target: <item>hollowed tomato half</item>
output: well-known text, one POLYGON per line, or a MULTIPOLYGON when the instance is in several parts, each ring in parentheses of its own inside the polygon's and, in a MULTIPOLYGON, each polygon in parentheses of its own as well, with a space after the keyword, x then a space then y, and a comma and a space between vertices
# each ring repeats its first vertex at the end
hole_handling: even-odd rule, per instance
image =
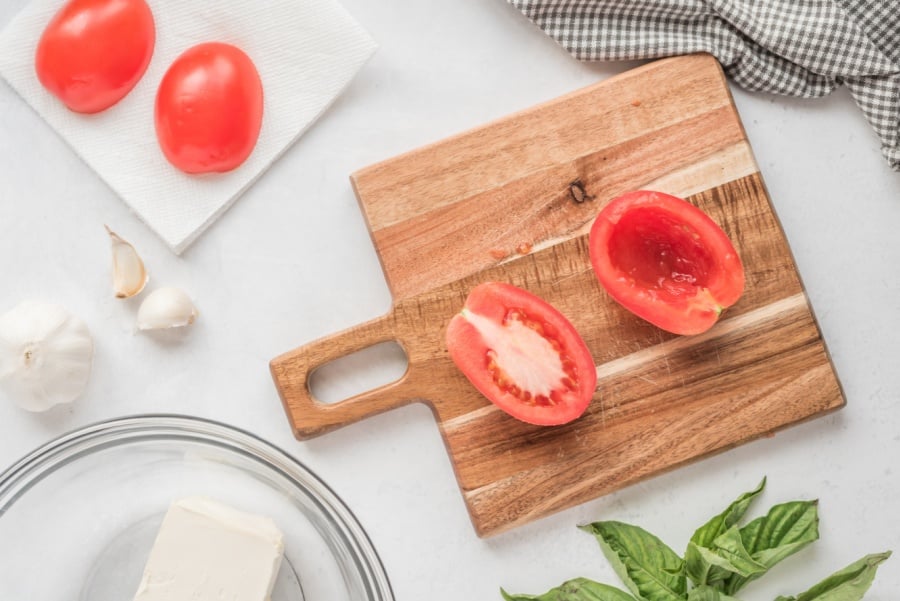
POLYGON ((461 312, 452 318, 447 328, 446 339, 450 357, 470 382, 496 406, 517 419, 534 425, 558 425, 573 421, 584 413, 590 402, 596 387, 596 368, 590 352, 580 335, 566 317, 547 302, 527 291, 505 283, 489 282, 475 287, 470 293, 461 312))
POLYGON ((634 191, 617 198, 604 207, 592 225, 589 241, 592 266, 601 284, 614 299, 633 313, 664 330, 677 334, 696 334, 706 331, 715 324, 723 310, 736 302, 743 292, 745 280, 743 265, 732 243, 724 231, 704 212, 683 199, 655 191, 634 191))

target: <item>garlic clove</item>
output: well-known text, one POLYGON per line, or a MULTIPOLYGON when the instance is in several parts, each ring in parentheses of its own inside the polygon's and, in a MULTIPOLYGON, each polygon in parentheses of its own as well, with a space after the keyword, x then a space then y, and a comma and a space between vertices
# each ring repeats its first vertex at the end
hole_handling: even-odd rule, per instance
POLYGON ((113 266, 112 271, 113 286, 116 298, 130 298, 140 293, 146 285, 149 279, 143 261, 133 246, 114 232, 108 226, 104 226, 111 238, 113 266))
POLYGON ((91 335, 84 322, 59 305, 35 301, 24 301, 0 317, 0 388, 22 408, 34 412, 45 411, 56 405, 70 403, 82 394, 87 385, 91 371, 93 355, 93 343, 91 335))
POLYGON ((187 294, 178 288, 164 287, 156 290, 146 297, 139 307, 137 317, 137 325, 140 330, 152 330, 182 327, 192 324, 199 314, 193 302, 187 294))

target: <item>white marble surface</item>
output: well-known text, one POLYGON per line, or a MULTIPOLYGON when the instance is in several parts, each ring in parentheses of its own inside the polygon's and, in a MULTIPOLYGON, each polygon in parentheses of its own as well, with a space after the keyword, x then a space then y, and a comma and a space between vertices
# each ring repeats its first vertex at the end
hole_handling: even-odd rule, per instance
MULTIPOLYGON (((61 302, 87 321, 97 341, 94 372, 86 395, 72 407, 33 416, 8 403, 0 406, 0 464, 6 466, 31 449, 71 429, 110 417, 147 412, 176 412, 203 416, 242 426, 282 446, 309 465, 341 495, 367 529, 389 573, 397 599, 499 599, 498 588, 537 594, 575 575, 618 583, 593 540, 574 525, 597 519, 617 519, 641 524, 681 552, 694 527, 767 475, 770 483, 757 509, 796 498, 820 498, 821 540, 746 589, 745 601, 760 601, 798 592, 868 552, 900 548, 896 500, 900 492, 900 371, 900 272, 900 174, 891 172, 879 154, 878 142, 845 91, 814 102, 733 92, 847 396, 845 409, 485 541, 474 535, 431 412, 420 404, 383 415, 307 443, 293 441, 267 370, 267 361, 282 351, 387 312, 391 299, 347 177, 353 170, 601 79, 632 65, 584 65, 575 61, 502 0, 345 0, 344 5, 381 44, 377 54, 325 116, 182 257, 175 257, 3 82, 0 86, 0 311, 27 297, 61 302), (109 293, 108 248, 103 222, 139 246, 156 285, 181 285, 195 297, 203 315, 194 330, 178 341, 133 334, 134 304, 114 300, 109 293)), ((888 601, 900 587, 899 555, 884 564, 867 599, 888 601)), ((335 394, 371 381, 353 371, 328 381, 335 394)), ((0 2, 0 26, 5 25, 26 0, 0 2)))

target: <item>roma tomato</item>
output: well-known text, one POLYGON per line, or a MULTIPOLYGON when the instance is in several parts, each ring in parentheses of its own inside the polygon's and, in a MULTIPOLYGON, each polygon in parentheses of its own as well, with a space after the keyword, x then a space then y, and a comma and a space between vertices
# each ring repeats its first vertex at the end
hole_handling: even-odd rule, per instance
POLYGON ((705 213, 685 200, 661 192, 638 191, 628 193, 610 202, 599 214, 592 226, 589 243, 592 266, 601 284, 616 301, 640 317, 667 331, 678 334, 696 334, 708 330, 717 320, 722 311, 736 302, 743 292, 745 279, 743 266, 738 254, 725 232, 705 213))
POLYGON ((446 331, 446 341, 451 358, 473 385, 496 406, 517 419, 534 425, 558 425, 573 421, 584 413, 592 398, 596 385, 596 369, 589 349, 568 319, 548 303, 529 292, 508 284, 489 282, 475 287, 469 295, 461 312, 452 318, 446 331))
POLYGON ((263 88, 257 69, 250 58, 237 47, 225 43, 211 42, 192 46, 176 59, 163 77, 157 94, 155 108, 155 122, 158 139, 164 155, 174 166, 188 173, 226 172, 237 167, 245 161, 255 147, 261 127, 263 112, 263 88))
POLYGON ((70 0, 56 14, 46 27, 38 43, 35 58, 35 70, 41 84, 73 111, 81 113, 94 113, 104 110, 117 103, 129 93, 141 78, 150 62, 155 44, 155 28, 153 16, 145 0, 70 0))

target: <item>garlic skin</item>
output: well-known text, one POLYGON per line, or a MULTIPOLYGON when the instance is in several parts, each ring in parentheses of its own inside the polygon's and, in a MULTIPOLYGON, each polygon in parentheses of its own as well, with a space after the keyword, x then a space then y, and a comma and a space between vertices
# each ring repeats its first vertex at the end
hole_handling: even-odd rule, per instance
POLYGON ((45 411, 56 405, 70 403, 80 396, 86 387, 91 373, 93 354, 93 340, 85 323, 58 304, 35 301, 24 301, 0 317, 0 389, 23 409, 34 412, 45 411))
POLYGON ((199 314, 193 302, 187 294, 178 288, 164 287, 156 290, 146 297, 139 307, 137 317, 137 325, 140 330, 154 330, 175 328, 187 326, 193 323, 199 314))
POLYGON ((104 226, 111 239, 112 259, 112 277, 115 296, 122 299, 132 297, 140 293, 146 285, 149 279, 143 261, 133 246, 114 232, 108 226, 104 226))

